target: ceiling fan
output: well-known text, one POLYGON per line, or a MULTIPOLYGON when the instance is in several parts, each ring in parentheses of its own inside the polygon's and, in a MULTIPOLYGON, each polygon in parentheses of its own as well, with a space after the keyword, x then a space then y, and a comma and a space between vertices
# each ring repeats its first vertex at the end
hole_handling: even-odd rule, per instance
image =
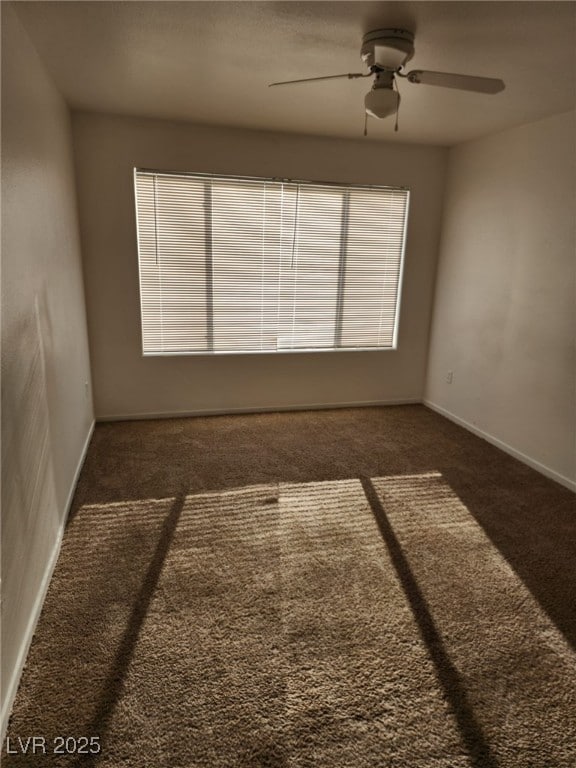
POLYGON ((361 58, 370 70, 366 73, 352 73, 317 77, 272 83, 269 86, 276 86, 342 78, 351 79, 369 77, 374 77, 372 88, 365 96, 365 115, 381 119, 398 113, 400 97, 395 79, 396 77, 405 78, 409 83, 439 86, 487 94, 495 94, 503 90, 505 86, 503 80, 497 79, 423 70, 414 70, 404 73, 404 65, 414 56, 414 34, 407 30, 395 28, 385 28, 371 31, 363 36, 361 51, 361 58))

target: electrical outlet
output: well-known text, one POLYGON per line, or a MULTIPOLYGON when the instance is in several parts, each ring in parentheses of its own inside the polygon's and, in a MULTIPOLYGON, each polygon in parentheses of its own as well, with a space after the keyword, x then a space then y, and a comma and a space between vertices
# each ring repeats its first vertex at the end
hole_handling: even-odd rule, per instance
POLYGON ((451 370, 447 372, 446 377, 446 383, 451 384, 453 381, 453 371, 451 370))

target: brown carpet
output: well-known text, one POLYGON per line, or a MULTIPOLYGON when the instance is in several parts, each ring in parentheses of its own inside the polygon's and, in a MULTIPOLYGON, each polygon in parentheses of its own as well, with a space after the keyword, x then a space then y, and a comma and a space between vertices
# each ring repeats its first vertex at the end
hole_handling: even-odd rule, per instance
POLYGON ((576 764, 576 524, 574 495, 421 406, 104 424, 97 427, 76 494, 74 508, 16 701, 8 737, 43 735, 51 752, 54 736, 100 736, 103 752, 95 757, 5 754, 2 765, 185 768, 401 768, 574 768, 576 764))

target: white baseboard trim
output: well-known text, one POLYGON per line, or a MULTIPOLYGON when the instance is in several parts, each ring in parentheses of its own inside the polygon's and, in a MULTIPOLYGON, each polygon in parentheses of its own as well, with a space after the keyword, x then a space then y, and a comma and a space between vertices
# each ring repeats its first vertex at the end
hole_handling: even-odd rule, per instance
POLYGON ((424 399, 422 404, 446 418, 476 435, 484 439, 488 442, 549 478, 569 489, 576 492, 576 482, 571 480, 536 460, 521 452, 504 442, 431 401, 424 399))
POLYGON ((347 408, 421 404, 423 400, 419 397, 386 400, 323 403, 280 405, 275 406, 211 409, 200 409, 185 411, 153 412, 100 415, 95 418, 97 422, 176 418, 197 417, 217 415, 226 415, 260 413, 336 409, 347 408))
POLYGON ((29 650, 60 551, 63 536, 66 523, 81 470, 85 460, 88 448, 96 423, 92 421, 86 437, 66 501, 65 510, 55 543, 47 563, 43 577, 25 630, 17 660, 8 685, 0 713, 0 745, 3 744, 13 704, 29 650))

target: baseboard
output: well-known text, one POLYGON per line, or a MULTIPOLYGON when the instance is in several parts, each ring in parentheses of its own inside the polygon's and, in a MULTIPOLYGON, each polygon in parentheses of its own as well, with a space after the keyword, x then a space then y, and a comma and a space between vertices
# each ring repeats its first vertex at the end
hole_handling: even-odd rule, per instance
POLYGON ((576 482, 571 480, 536 460, 521 452, 490 434, 466 421, 440 406, 424 398, 422 404, 446 418, 482 438, 488 442, 549 478, 569 489, 576 492, 576 482))
POLYGON ((93 420, 85 439, 79 460, 69 491, 62 520, 52 552, 46 565, 45 572, 32 609, 11 679, 7 687, 6 695, 2 704, 0 715, 0 745, 3 744, 10 714, 35 630, 58 558, 66 523, 81 470, 84 463, 90 441, 94 430, 95 423, 93 420))
POLYGON ((421 404, 422 400, 418 397, 387 400, 343 402, 281 405, 260 407, 230 408, 218 409, 200 409, 184 411, 153 412, 100 415, 95 418, 97 422, 156 419, 181 418, 203 416, 260 413, 334 409, 349 408, 421 404))

